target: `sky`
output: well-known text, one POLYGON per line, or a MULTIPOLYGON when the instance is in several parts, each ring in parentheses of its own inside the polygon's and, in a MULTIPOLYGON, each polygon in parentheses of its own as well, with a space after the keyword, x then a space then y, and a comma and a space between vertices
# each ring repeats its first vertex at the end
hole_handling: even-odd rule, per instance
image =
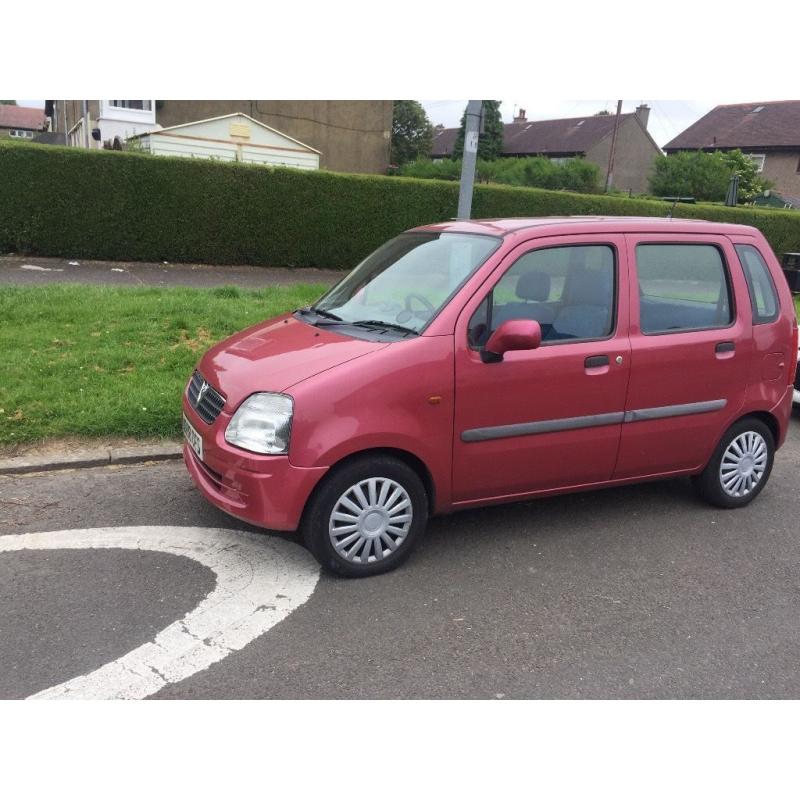
MULTIPOLYGON (((631 112, 643 101, 652 108, 647 128, 657 143, 661 147, 714 107, 718 103, 693 100, 688 101, 672 100, 661 101, 647 100, 625 100, 623 104, 623 113, 631 112)), ((535 101, 516 100, 501 102, 501 112, 504 122, 510 122, 520 108, 525 108, 527 119, 532 120, 590 116, 604 109, 614 114, 617 100, 575 100, 559 101, 555 100, 535 101)), ((432 123, 453 127, 458 126, 467 100, 433 100, 421 101, 432 123)), ((19 105, 35 107, 44 107, 44 100, 16 100, 19 105)), ((735 100, 725 100, 725 102, 738 102, 735 100)))

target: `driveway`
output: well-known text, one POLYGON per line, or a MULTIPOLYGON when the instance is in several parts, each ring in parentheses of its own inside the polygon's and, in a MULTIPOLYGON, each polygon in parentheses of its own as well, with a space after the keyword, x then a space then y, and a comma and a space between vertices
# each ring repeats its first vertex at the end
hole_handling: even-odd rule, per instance
MULTIPOLYGON (((768 489, 748 508, 728 513, 698 503, 684 479, 460 513, 435 520, 414 556, 397 572, 357 582, 319 576, 292 535, 220 533, 220 552, 238 539, 264 548, 264 561, 250 566, 280 574, 288 558, 305 570, 307 597, 264 632, 219 651, 220 658, 184 677, 158 679, 144 695, 166 698, 800 698, 800 545, 796 480, 800 470, 799 420, 793 419, 788 444, 779 452, 768 489)), ((202 530, 195 545, 166 540, 186 549, 134 551, 117 546, 111 530, 103 549, 45 549, 0 553, 0 697, 24 697, 107 667, 201 605, 223 578, 191 551, 215 542, 202 530)), ((209 506, 192 486, 180 462, 114 467, 0 478, 0 535, 75 529, 75 544, 83 548, 86 528, 127 526, 169 526, 259 533, 209 506)))

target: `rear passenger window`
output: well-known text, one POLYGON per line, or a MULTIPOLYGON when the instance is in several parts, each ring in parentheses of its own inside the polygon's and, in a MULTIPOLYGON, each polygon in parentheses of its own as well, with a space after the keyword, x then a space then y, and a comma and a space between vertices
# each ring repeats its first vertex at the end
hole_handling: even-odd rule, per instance
POLYGON ((641 244, 636 247, 637 268, 640 300, 640 320, 642 333, 648 334, 728 327, 732 323, 731 293, 727 274, 720 251, 716 246, 701 244, 641 244))
POLYGON ((543 341, 605 338, 610 335, 614 327, 615 304, 615 252, 609 245, 572 245, 537 249, 524 254, 510 267, 474 314, 469 326, 468 336, 471 347, 481 347, 501 323, 513 319, 536 320, 541 325, 543 341))
POLYGON ((736 245, 735 247, 742 265, 747 284, 751 302, 754 324, 761 324, 773 321, 778 318, 779 304, 774 284, 767 265, 760 253, 753 245, 736 245))

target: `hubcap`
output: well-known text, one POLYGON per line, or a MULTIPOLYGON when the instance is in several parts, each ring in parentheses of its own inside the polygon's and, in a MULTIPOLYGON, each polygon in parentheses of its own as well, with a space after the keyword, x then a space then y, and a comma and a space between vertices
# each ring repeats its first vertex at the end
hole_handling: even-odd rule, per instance
POLYGON ((413 512, 410 496, 400 484, 388 478, 377 477, 364 480, 352 486, 343 493, 334 506, 329 522, 329 538, 336 552, 345 560, 355 563, 369 563, 381 560, 397 550, 407 536, 412 522, 413 512))
POLYGON ((728 446, 724 452, 720 466, 719 474, 722 488, 730 497, 739 498, 749 495, 760 481, 766 468, 768 452, 766 441, 758 432, 748 431, 737 436, 728 446))

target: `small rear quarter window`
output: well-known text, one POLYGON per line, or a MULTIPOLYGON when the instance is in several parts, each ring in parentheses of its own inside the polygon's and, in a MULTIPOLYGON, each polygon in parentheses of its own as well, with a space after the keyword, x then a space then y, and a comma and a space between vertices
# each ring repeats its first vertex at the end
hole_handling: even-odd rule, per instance
POLYGON ((760 252, 753 245, 737 244, 735 248, 743 268, 751 303, 754 324, 762 324, 774 321, 778 317, 779 309, 779 303, 773 281, 767 265, 760 252))

